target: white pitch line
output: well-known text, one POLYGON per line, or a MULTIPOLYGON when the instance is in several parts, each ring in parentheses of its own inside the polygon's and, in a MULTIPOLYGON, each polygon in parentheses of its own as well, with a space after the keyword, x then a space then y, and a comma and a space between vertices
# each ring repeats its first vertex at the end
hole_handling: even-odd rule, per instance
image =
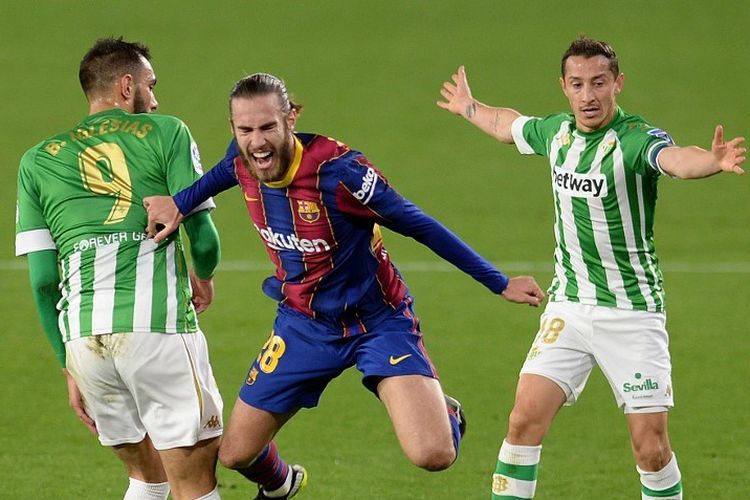
MULTIPOLYGON (((673 262, 671 263, 661 263, 659 268, 668 273, 703 274, 750 274, 750 262, 673 262)), ((444 261, 409 261, 397 263, 397 268, 405 272, 460 272, 456 267, 444 261)), ((518 261, 514 262, 496 262, 492 264, 504 272, 553 272, 552 263, 547 261, 518 261)), ((234 272, 273 271, 272 265, 266 261, 229 260, 221 263, 217 271, 222 272, 234 272)), ((20 258, 11 260, 0 260, 0 271, 21 271, 27 269, 27 263, 25 259, 20 258)))

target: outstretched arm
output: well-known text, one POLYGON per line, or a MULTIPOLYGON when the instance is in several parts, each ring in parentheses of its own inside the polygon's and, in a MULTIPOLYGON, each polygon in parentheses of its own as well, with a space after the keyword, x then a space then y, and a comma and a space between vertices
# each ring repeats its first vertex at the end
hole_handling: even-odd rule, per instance
POLYGON ((511 128, 513 121, 520 116, 520 113, 510 108, 494 107, 487 106, 473 98, 467 79, 464 66, 460 66, 455 74, 451 78, 452 82, 448 81, 444 82, 441 94, 445 100, 436 102, 438 106, 463 117, 489 135, 501 142, 508 144, 514 143, 511 128))
POLYGON ((544 297, 544 293, 533 278, 529 276, 520 276, 509 279, 476 252, 451 231, 404 198, 400 210, 391 211, 383 222, 388 227, 402 234, 413 238, 429 248, 438 255, 468 274, 510 302, 517 303, 525 303, 535 307, 539 306, 544 297))
POLYGON ((740 166, 746 159, 746 149, 743 145, 744 137, 737 137, 725 143, 723 127, 719 124, 716 128, 710 152, 697 146, 690 146, 684 147, 672 146, 664 148, 659 154, 657 160, 661 169, 668 174, 681 179, 690 179, 707 177, 723 171, 738 174, 744 174, 744 170, 740 166))
POLYGON ((205 201, 223 191, 237 185, 237 181, 234 176, 232 164, 236 152, 230 147, 226 157, 194 183, 173 196, 152 196, 144 197, 143 203, 148 215, 147 232, 157 243, 165 239, 178 228, 180 223, 195 209, 205 201))

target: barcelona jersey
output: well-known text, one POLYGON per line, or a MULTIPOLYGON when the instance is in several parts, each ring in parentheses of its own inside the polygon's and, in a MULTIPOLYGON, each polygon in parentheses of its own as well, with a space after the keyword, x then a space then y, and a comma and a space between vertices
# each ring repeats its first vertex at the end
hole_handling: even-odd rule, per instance
POLYGON ((264 281, 263 289, 266 294, 307 317, 338 322, 344 317, 362 319, 363 323, 410 300, 407 287, 384 247, 379 226, 383 226, 419 241, 496 293, 503 292, 509 279, 442 225, 398 193, 363 154, 336 140, 320 135, 296 133, 293 160, 283 179, 268 183, 260 182, 250 175, 234 140, 230 144, 225 157, 197 182, 173 197, 182 214, 187 214, 204 199, 239 184, 252 222, 276 268, 275 274, 264 281))

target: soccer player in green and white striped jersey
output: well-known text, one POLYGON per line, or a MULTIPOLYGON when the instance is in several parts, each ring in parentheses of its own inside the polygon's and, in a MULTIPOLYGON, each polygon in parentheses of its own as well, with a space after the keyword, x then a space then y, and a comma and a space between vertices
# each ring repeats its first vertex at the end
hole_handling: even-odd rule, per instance
POLYGON ((604 42, 582 37, 572 43, 562 58, 560 84, 573 112, 540 118, 524 116, 510 108, 486 106, 473 98, 462 66, 443 87, 439 106, 461 116, 501 142, 515 145, 520 153, 548 156, 555 209, 555 276, 549 290, 550 300, 541 318, 540 327, 521 372, 507 434, 500 449, 492 487, 492 499, 531 499, 535 492, 542 441, 561 405, 574 403, 584 387, 592 368, 598 365, 607 378, 628 423, 643 499, 682 499, 681 475, 667 435, 667 410, 673 406, 671 366, 665 322, 665 304, 662 278, 654 248, 653 227, 658 179, 663 175, 678 178, 703 178, 723 171, 741 174, 746 151, 741 137, 725 143, 721 125, 716 128, 710 152, 696 146, 677 147, 669 135, 638 116, 626 113, 615 103, 624 81, 615 52, 604 42))
POLYGON ((213 206, 211 200, 197 209, 184 227, 190 239, 194 270, 188 271, 179 234, 157 245, 144 232, 148 220, 141 199, 147 195, 175 193, 194 182, 202 173, 197 147, 184 123, 171 116, 151 114, 158 105, 153 93, 156 80, 147 46, 118 39, 100 39, 81 61, 79 77, 89 103, 89 115, 68 130, 40 142, 25 153, 19 167, 16 231, 16 255, 27 255, 34 297, 42 324, 67 377, 70 405, 104 445, 112 447, 129 472, 130 484, 124 498, 166 498, 171 487, 173 498, 218 498, 215 465, 222 428, 222 402, 211 371, 205 340, 195 317, 210 304, 213 294, 212 276, 219 259, 219 239, 207 209, 213 206))

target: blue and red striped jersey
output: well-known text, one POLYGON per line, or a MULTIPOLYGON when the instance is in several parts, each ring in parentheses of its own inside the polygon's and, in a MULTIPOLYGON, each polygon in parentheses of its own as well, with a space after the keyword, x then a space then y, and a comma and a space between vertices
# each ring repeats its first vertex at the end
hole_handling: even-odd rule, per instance
POLYGON ((351 313, 363 318, 378 314, 385 307, 394 308, 410 298, 407 287, 384 247, 379 226, 383 226, 419 241, 496 293, 503 292, 509 279, 446 228, 398 193, 363 154, 336 140, 320 135, 295 133, 295 157, 282 180, 264 184, 250 175, 233 140, 224 158, 197 182, 173 197, 182 214, 187 214, 203 200, 237 184, 241 187, 250 217, 276 268, 275 275, 264 281, 263 289, 266 294, 309 317, 336 320, 351 313))

